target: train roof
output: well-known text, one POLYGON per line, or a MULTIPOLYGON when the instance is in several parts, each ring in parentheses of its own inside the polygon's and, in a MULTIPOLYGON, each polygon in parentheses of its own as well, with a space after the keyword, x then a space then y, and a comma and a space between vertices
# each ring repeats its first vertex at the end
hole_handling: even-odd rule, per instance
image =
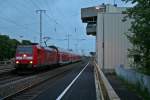
POLYGON ((42 46, 38 45, 32 45, 34 44, 30 45, 18 45, 18 47, 27 47, 34 46, 40 49, 43 48, 46 50, 50 50, 50 51, 54 50, 58 50, 60 52, 69 53, 75 55, 81 55, 72 51, 68 50, 58 47, 52 45, 47 47, 42 46))
POLYGON ((33 44, 31 45, 18 45, 18 47, 30 47, 34 46, 38 48, 39 49, 44 48, 46 50, 50 50, 50 51, 54 50, 54 48, 46 47, 45 47, 38 45, 33 44))
POLYGON ((46 47, 43 48, 46 50, 51 50, 49 51, 55 50, 57 50, 52 48, 46 47))
POLYGON ((80 55, 72 51, 68 50, 58 47, 51 45, 53 46, 48 46, 48 47, 57 49, 59 52, 62 52, 69 53, 78 55, 80 55))

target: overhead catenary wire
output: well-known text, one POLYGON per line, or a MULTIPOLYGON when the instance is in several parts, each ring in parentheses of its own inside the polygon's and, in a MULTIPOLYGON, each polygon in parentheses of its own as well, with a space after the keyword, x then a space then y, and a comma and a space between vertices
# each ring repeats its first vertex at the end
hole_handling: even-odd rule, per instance
MULTIPOLYGON (((15 2, 15 5, 11 5, 13 4, 10 5, 14 7, 12 8, 15 8, 17 12, 18 11, 20 13, 25 14, 31 17, 34 15, 30 14, 32 13, 27 10, 27 9, 31 10, 31 8, 28 8, 27 5, 24 5, 19 2, 16 3, 18 4, 17 7, 15 2), (23 12, 19 7, 18 9, 18 5, 22 7, 20 8, 25 8, 25 10, 23 12)), ((14 2, 12 3, 14 4, 14 2)))
MULTIPOLYGON (((53 20, 57 26, 58 24, 67 34, 67 32, 64 26, 59 23, 55 18, 54 20, 55 16, 54 17, 53 13, 52 13, 51 14, 52 17, 49 16, 48 13, 46 15, 51 22, 52 18, 53 20)), ((61 13, 61 15, 65 15, 62 13, 61 12, 61 11, 55 11, 61 13)), ((52 12, 52 11, 51 8, 49 10, 52 12)), ((57 7, 56 9, 58 10, 57 7)))
MULTIPOLYGON (((52 20, 56 25, 60 24, 56 21, 56 18, 55 20, 53 15, 53 17, 50 17, 46 12, 45 14, 47 17, 50 23, 47 24, 52 25, 50 24, 52 20)), ((37 6, 37 2, 36 4, 33 0, 31 0, 32 5, 36 7, 37 9, 41 9, 41 8, 38 4, 37 6)), ((56 27, 55 26, 54 31, 56 31, 56 27)))
MULTIPOLYGON (((12 17, 10 18, 9 19, 10 16, 5 17, 7 16, 4 17, 0 16, 2 18, 0 20, 4 20, 4 21, 12 24, 20 28, 21 29, 30 31, 29 30, 32 32, 35 31, 30 28, 26 26, 28 26, 32 24, 33 23, 29 24, 31 23, 23 24, 21 24, 13 20, 12 21, 12 17)), ((12 5, 15 10, 16 11, 18 11, 18 13, 25 13, 19 9, 18 6, 14 6, 14 3, 12 4, 11 3, 11 7, 12 5)), ((29 15, 31 14, 26 14, 29 15)), ((5 13, 5 15, 6 15, 6 14, 5 13)), ((21 21, 20 20, 20 22, 21 22, 21 21)), ((10 6, 10 5, 9 5, 9 6, 10 6)))
MULTIPOLYGON (((53 21, 56 25, 60 25, 65 32, 67 33, 67 32, 64 27, 64 25, 63 27, 60 23, 56 22, 58 21, 54 19, 54 15, 52 19, 52 17, 50 17, 47 13, 45 14, 50 22, 53 21)), ((37 9, 41 9, 41 8, 38 4, 37 6, 37 2, 36 4, 33 0, 31 0, 31 2, 37 9)), ((54 30, 55 32, 56 28, 56 26, 54 30)), ((52 25, 49 23, 48 23, 48 24, 52 25)))
MULTIPOLYGON (((42 12, 42 11, 46 12, 47 10, 42 10, 41 7, 38 6, 34 1, 31 1, 34 6, 37 7, 38 10, 35 11, 39 11, 42 12)), ((41 26, 41 17, 40 17, 40 43, 42 45, 42 34, 44 34, 42 33, 42 26, 41 26)), ((44 13, 50 19, 49 21, 51 21, 51 20, 48 14, 44 13)), ((41 16, 41 14, 40 15, 41 16)), ((56 21, 55 21, 56 22, 56 21)), ((49 23, 48 24, 49 24, 49 23)), ((56 24, 57 24, 57 23, 56 24)))
MULTIPOLYGON (((33 0, 30 0, 33 5, 38 9, 43 9, 41 7, 36 4, 33 0)), ((54 18, 53 20, 54 16, 53 18, 51 17, 46 13, 46 15, 50 20, 51 22, 51 20, 55 22, 57 24, 56 20, 54 18)))
MULTIPOLYGON (((29 8, 25 7, 26 6, 19 3, 21 2, 13 2, 8 6, 11 7, 9 6, 13 7, 14 10, 15 8, 15 12, 16 10, 19 14, 20 15, 24 14, 28 15, 29 16, 33 16, 31 14, 27 13, 27 10, 29 8), (23 8, 28 8, 23 11, 18 7, 18 5, 22 7, 23 8), (15 4, 14 5, 14 3, 15 3, 15 4), (17 4, 17 5, 16 6, 16 4, 17 4), (23 14, 20 14, 21 13, 23 14), (25 13, 25 12, 26 12, 26 13, 25 13)), ((3 8, 4 8, 4 7, 3 6, 3 8)), ((12 10, 12 9, 11 8, 11 10, 12 10)), ((9 15, 9 17, 10 17, 10 16, 9 15)), ((12 17, 12 16, 11 15, 11 17, 12 17)))
MULTIPOLYGON (((54 21, 56 25, 58 25, 67 33, 68 33, 67 29, 68 31, 68 26, 66 30, 66 27, 65 27, 59 23, 58 22, 58 21, 54 19, 54 21)), ((64 19, 65 15, 57 8, 54 9, 58 10, 55 12, 59 12, 61 16, 63 16, 64 19)), ((47 16, 50 21, 53 17, 54 18, 53 13, 50 13, 52 14, 51 15, 52 17, 49 16, 47 12, 47 16)), ((76 16, 81 13, 76 13, 71 15, 72 16, 76 16)), ((71 23, 72 22, 66 22, 70 24, 69 26, 71 30, 72 29, 71 25, 70 27, 71 23)), ((49 9, 51 12, 53 11, 51 11, 51 8, 49 9)), ((48 3, 45 3, 46 6, 48 3)), ((71 31, 70 33, 72 33, 71 31)), ((48 7, 48 6, 47 5, 47 7, 48 7)), ((74 29, 74 28, 73 27, 73 29, 74 29)), ((56 29, 55 28, 55 30, 56 30, 56 29)))
MULTIPOLYGON (((28 30, 29 28, 23 25, 21 25, 10 19, 2 17, 3 16, 0 16, 0 20, 2 20, 2 19, 7 22, 11 23, 17 26, 17 27, 21 27, 20 28, 28 30)), ((33 30, 32 29, 32 31, 33 31, 33 30)))

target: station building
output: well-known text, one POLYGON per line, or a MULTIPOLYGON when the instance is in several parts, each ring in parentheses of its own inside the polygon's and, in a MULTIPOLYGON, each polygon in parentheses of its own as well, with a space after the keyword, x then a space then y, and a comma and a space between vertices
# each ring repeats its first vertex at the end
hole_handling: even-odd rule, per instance
POLYGON ((125 66, 129 66, 129 61, 127 56, 128 54, 128 48, 132 47, 125 35, 125 33, 130 33, 129 29, 131 26, 131 21, 130 19, 126 19, 128 20, 124 22, 123 20, 126 15, 127 14, 123 14, 123 10, 124 11, 128 8, 124 7, 117 7, 116 5, 112 5, 108 4, 107 5, 103 4, 102 5, 91 7, 85 8, 81 8, 81 18, 83 23, 87 23, 86 30, 87 35, 91 35, 96 36, 96 60, 99 66, 105 71, 111 71, 111 72, 115 70, 115 67, 123 64, 125 66))

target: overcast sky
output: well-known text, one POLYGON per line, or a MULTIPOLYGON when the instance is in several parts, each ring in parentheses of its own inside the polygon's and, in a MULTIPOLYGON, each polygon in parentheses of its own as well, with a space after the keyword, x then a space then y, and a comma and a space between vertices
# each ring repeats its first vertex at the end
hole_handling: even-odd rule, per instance
MULTIPOLYGON (((95 37, 86 35, 85 24, 81 23, 80 10, 81 8, 99 5, 103 3, 108 4, 113 4, 114 0, 0 0, 0 13, 1 11, 0 18, 0 33, 3 34, 8 35, 12 38, 19 39, 19 40, 26 39, 30 40, 33 42, 39 42, 39 15, 35 11, 39 9, 47 10, 46 11, 46 12, 43 16, 43 37, 48 37, 52 38, 48 41, 48 45, 55 45, 62 48, 66 49, 67 47, 67 41, 62 39, 66 39, 67 34, 70 34, 70 48, 77 52, 81 52, 81 50, 85 52, 87 55, 87 52, 96 50, 95 49, 95 37), (81 39, 87 39, 85 40, 79 40, 81 39)), ((120 1, 122 0, 115 0, 119 7, 120 6, 130 6, 130 4, 126 4, 122 2, 120 1)))

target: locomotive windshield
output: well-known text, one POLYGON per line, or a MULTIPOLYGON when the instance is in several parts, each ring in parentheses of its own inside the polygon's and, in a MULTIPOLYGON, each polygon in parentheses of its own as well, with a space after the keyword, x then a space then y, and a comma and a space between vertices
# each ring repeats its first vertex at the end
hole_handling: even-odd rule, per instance
POLYGON ((19 46, 17 49, 17 53, 22 54, 26 53, 27 54, 32 54, 32 46, 19 46))

